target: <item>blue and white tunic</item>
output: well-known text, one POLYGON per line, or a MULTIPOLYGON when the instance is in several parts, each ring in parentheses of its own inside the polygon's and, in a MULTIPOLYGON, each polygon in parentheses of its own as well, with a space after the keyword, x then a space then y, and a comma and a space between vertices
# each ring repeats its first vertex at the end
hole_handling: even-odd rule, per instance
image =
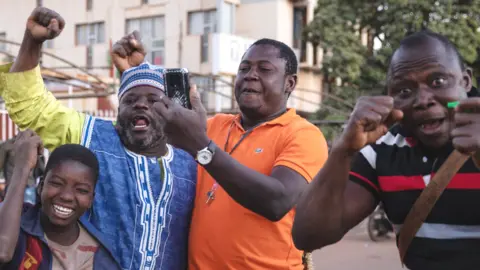
POLYGON ((113 254, 120 263, 123 269, 166 269, 171 270, 187 268, 187 254, 188 236, 191 216, 196 188, 197 165, 194 159, 186 152, 168 145, 168 152, 166 156, 159 158, 152 158, 136 154, 126 149, 122 143, 112 122, 92 117, 87 117, 84 126, 81 144, 87 147, 95 153, 99 161, 100 171, 93 207, 86 214, 91 223, 99 229, 110 242, 113 254))

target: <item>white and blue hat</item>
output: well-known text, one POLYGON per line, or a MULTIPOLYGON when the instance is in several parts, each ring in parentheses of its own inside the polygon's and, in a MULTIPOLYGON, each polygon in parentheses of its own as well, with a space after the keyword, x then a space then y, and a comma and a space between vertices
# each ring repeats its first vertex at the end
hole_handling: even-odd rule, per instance
POLYGON ((123 72, 121 79, 120 87, 118 93, 119 99, 129 90, 137 86, 144 85, 151 86, 165 92, 164 81, 164 69, 158 66, 152 65, 146 62, 136 67, 131 68, 123 72))

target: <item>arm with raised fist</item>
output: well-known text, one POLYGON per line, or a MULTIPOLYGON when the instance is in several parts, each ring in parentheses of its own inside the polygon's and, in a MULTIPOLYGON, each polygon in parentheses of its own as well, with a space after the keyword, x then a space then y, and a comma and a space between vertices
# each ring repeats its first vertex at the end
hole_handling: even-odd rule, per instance
POLYGON ((49 39, 54 39, 61 33, 65 26, 65 21, 57 12, 41 7, 35 9, 27 20, 24 36, 18 55, 14 63, 0 66, 0 93, 3 98, 10 117, 20 129, 30 129, 36 132, 43 140, 45 147, 51 150, 62 144, 71 143, 80 143, 81 133, 86 116, 59 103, 55 98, 45 87, 39 67, 39 59, 43 42, 49 39))
POLYGON ((14 168, 11 182, 4 200, 0 206, 0 269, 2 269, 2 263, 8 263, 13 257, 19 236, 24 197, 24 192, 27 185, 29 176, 31 171, 36 165, 38 156, 43 153, 43 146, 40 137, 30 130, 27 130, 17 135, 14 144, 14 150, 16 154, 14 160, 14 168))
MULTIPOLYGON (((46 148, 51 150, 62 144, 71 143, 80 143, 82 131, 86 116, 72 109, 63 106, 45 87, 39 67, 39 62, 42 45, 44 41, 55 38, 60 35, 65 26, 65 20, 56 12, 45 7, 40 7, 35 9, 27 20, 24 38, 18 55, 14 63, 0 66, 0 94, 4 99, 9 115, 20 129, 32 129, 41 137, 46 148)), ((112 59, 116 67, 121 72, 131 67, 136 66, 143 62, 145 54, 138 32, 126 36, 116 43, 112 51, 112 59)))
POLYGON ((46 8, 40 7, 34 10, 27 20, 25 34, 17 57, 14 63, 10 68, 10 72, 21 72, 33 69, 38 65, 40 58, 41 48, 44 41, 56 38, 63 30, 65 26, 65 21, 59 14, 52 10, 46 8))
POLYGON ((113 62, 118 71, 122 74, 126 70, 140 65, 144 60, 146 53, 138 31, 134 31, 121 39, 115 43, 112 49, 112 54, 111 52, 113 62))
MULTIPOLYGON (((393 109, 393 97, 377 96, 375 97, 363 97, 359 99, 344 131, 339 139, 332 149, 326 163, 302 195, 297 204, 296 213, 293 229, 293 237, 295 245, 300 249, 310 251, 332 244, 340 240, 347 232, 370 214, 375 208, 377 201, 370 191, 349 179, 352 163, 369 166, 360 152, 361 149, 375 142, 388 131, 390 123, 399 121, 403 116, 403 112, 393 109)), ((369 169, 375 175, 374 168, 369 169)))

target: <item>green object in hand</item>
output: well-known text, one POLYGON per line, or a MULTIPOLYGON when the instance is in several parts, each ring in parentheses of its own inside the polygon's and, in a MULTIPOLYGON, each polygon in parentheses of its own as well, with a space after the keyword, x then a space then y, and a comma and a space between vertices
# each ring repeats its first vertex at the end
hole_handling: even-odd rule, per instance
POLYGON ((456 101, 452 102, 448 102, 447 104, 447 108, 456 108, 458 106, 459 102, 460 101, 456 101))

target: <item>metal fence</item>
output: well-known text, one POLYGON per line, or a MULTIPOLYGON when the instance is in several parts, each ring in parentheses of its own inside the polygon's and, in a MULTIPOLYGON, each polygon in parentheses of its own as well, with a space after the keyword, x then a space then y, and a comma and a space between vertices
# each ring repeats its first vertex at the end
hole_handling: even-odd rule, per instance
MULTIPOLYGON (((9 116, 7 110, 0 110, 0 126, 1 130, 0 135, 0 142, 5 141, 12 138, 17 135, 19 131, 18 127, 9 116)), ((84 113, 108 120, 115 120, 117 115, 116 111, 112 110, 101 110, 97 111, 85 112, 84 113)))

